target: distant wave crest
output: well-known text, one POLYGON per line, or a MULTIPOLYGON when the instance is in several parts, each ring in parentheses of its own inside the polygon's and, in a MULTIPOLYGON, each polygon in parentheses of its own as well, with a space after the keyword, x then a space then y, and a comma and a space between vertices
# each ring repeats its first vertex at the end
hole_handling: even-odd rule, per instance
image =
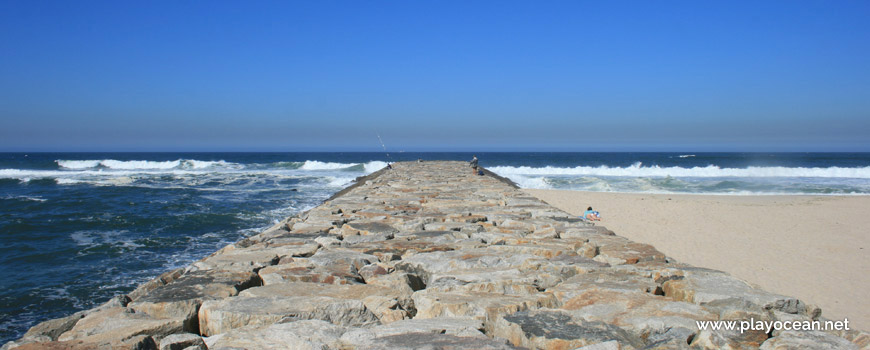
POLYGON ((313 160, 307 160, 298 168, 302 170, 357 170, 364 171, 367 173, 371 173, 387 166, 387 163, 382 161, 372 161, 365 163, 346 163, 324 162, 313 160))
POLYGON ((203 169, 219 167, 220 168, 241 168, 241 164, 227 162, 223 160, 215 161, 205 161, 199 160, 181 159, 170 161, 156 161, 134 160, 125 161, 109 159, 103 160, 55 160, 59 167, 72 170, 79 170, 99 168, 104 168, 118 170, 158 170, 181 169, 203 169))
POLYGON ((618 167, 600 166, 596 167, 580 166, 572 168, 558 167, 525 167, 497 166, 488 169, 503 176, 520 175, 569 175, 629 177, 776 177, 807 177, 830 178, 849 178, 870 179, 870 167, 856 167, 852 168, 842 167, 813 168, 799 167, 758 167, 736 168, 722 168, 712 165, 704 167, 675 167, 645 166, 639 162, 627 167, 618 167))
POLYGON ((84 184, 116 186, 120 185, 165 186, 178 186, 185 187, 203 182, 222 183, 257 181, 252 179, 258 178, 283 179, 300 179, 304 178, 321 179, 330 187, 345 186, 358 176, 371 173, 385 167, 388 163, 381 161, 374 161, 355 163, 341 163, 312 160, 301 162, 248 163, 244 164, 229 162, 223 160, 213 161, 182 159, 166 161, 126 160, 106 159, 102 160, 56 160, 58 168, 54 170, 38 169, 0 169, 0 179, 13 179, 26 183, 34 179, 50 179, 59 185, 73 185, 84 184))

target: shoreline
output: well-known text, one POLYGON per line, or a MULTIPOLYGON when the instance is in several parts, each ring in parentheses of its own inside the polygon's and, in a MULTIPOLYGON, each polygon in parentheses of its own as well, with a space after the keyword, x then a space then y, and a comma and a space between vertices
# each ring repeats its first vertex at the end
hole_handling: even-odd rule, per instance
POLYGON ((681 262, 721 270, 773 292, 796 297, 822 308, 824 317, 834 320, 848 318, 854 329, 870 329, 870 303, 866 298, 866 290, 870 290, 870 278, 866 277, 866 270, 870 265, 870 214, 870 196, 796 195, 738 195, 616 193, 554 190, 523 189, 528 193, 556 207, 574 215, 581 215, 589 205, 602 213, 601 225, 633 241, 650 244, 667 255, 681 262))

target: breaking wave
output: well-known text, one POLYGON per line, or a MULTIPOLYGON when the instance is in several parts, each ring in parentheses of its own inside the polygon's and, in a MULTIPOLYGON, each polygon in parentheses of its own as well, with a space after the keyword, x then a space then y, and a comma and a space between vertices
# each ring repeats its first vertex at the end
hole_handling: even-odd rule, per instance
POLYGON ((283 183, 295 186, 327 187, 331 188, 347 186, 358 176, 366 175, 387 166, 387 162, 373 161, 357 163, 339 163, 308 160, 303 162, 235 163, 224 161, 207 161, 187 159, 169 161, 121 160, 105 159, 103 160, 56 160, 58 169, 0 169, 0 180, 8 180, 29 183, 35 180, 46 180, 43 184, 72 185, 123 186, 157 188, 182 188, 191 187, 221 190, 225 188, 254 187, 270 184, 279 185, 283 183))
POLYGON ((562 175, 636 177, 785 177, 847 178, 870 179, 870 167, 856 167, 852 168, 844 167, 811 168, 801 167, 758 167, 736 168, 721 168, 714 165, 687 168, 677 167, 644 166, 639 162, 627 167, 621 167, 599 166, 595 167, 585 166, 578 166, 573 168, 559 167, 525 167, 499 166, 488 169, 503 176, 520 175, 562 175))
POLYGON ((299 168, 303 170, 358 170, 370 173, 378 170, 384 167, 386 167, 387 163, 382 161, 372 161, 365 163, 346 163, 324 162, 309 160, 304 162, 299 168))
POLYGON ((156 161, 134 160, 125 161, 109 159, 103 160, 55 160, 60 168, 75 170, 91 169, 102 168, 120 170, 144 170, 189 169, 228 168, 239 168, 244 167, 240 164, 227 162, 222 160, 218 161, 207 161, 184 159, 180 159, 172 161, 156 161))
POLYGON ((364 163, 349 163, 325 162, 314 160, 307 160, 303 162, 279 162, 264 164, 243 164, 228 162, 223 160, 215 161, 208 161, 188 159, 182 159, 166 161, 125 160, 103 159, 105 160, 56 160, 58 167, 65 170, 97 170, 101 169, 116 170, 129 170, 133 171, 140 170, 152 171, 169 170, 230 170, 253 169, 294 169, 315 171, 332 170, 341 170, 373 172, 386 166, 387 162, 379 161, 372 161, 364 163))

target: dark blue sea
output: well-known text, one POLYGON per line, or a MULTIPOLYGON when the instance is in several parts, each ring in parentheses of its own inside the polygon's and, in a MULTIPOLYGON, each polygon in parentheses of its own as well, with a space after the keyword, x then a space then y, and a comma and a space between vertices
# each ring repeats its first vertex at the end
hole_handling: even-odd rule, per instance
MULTIPOLYGON (((35 323, 96 306, 116 294, 127 293, 140 284, 168 270, 187 265, 232 242, 257 233, 281 219, 316 206, 357 177, 383 168, 390 160, 470 160, 470 153, 29 153, 0 153, 0 328, 0 344, 19 337, 35 323)), ((743 195, 761 194, 870 195, 870 153, 683 153, 477 153, 481 165, 527 188, 552 188, 590 191, 743 195)))

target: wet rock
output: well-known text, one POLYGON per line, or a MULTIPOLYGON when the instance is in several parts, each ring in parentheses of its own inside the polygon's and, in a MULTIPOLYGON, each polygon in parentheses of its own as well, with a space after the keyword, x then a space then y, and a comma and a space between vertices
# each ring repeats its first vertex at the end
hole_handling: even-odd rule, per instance
POLYGON ((507 338, 513 345, 536 349, 571 349, 615 340, 620 343, 636 348, 640 348, 644 345, 641 339, 618 327, 601 322, 588 322, 580 318, 575 318, 565 312, 553 310, 532 310, 517 312, 507 315, 496 321, 492 332, 493 336, 507 338))

